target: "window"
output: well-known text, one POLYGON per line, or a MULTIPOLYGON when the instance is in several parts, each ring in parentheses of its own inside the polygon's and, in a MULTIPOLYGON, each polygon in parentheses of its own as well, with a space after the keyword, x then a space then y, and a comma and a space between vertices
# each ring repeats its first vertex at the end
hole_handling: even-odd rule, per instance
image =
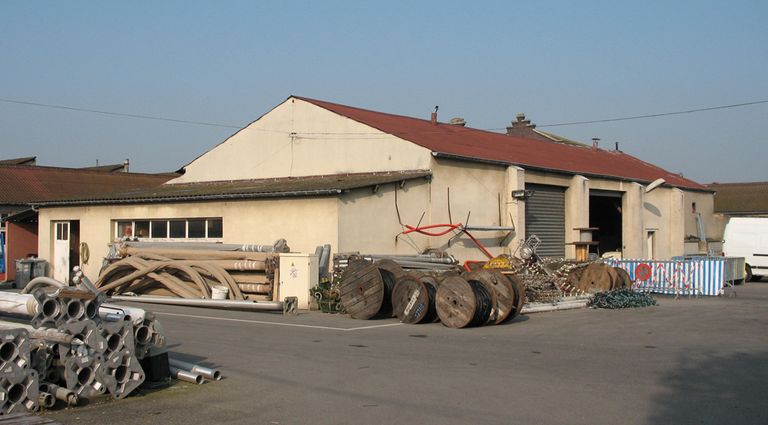
POLYGON ((161 219, 117 220, 113 222, 114 239, 127 238, 141 240, 166 240, 189 239, 197 240, 206 239, 221 239, 223 235, 223 218, 192 218, 188 219, 161 219))
POLYGON ((186 238, 186 221, 182 220, 172 220, 169 222, 170 232, 170 238, 186 238))
POLYGON ((207 233, 209 238, 221 238, 223 234, 222 220, 207 220, 207 233))
POLYGON ((168 238, 168 221, 166 220, 159 221, 153 220, 150 226, 150 238, 168 238))

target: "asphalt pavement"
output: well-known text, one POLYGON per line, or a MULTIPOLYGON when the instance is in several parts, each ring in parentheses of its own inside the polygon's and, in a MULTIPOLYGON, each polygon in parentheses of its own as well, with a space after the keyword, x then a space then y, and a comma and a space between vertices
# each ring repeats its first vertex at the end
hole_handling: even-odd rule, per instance
POLYGON ((505 325, 453 330, 440 324, 404 325, 393 319, 362 321, 339 315, 305 312, 297 316, 166 306, 143 306, 157 313, 168 337, 170 356, 222 369, 224 380, 197 385, 178 382, 163 390, 145 391, 119 401, 108 400, 42 414, 65 424, 372 424, 767 424, 768 414, 768 282, 752 282, 717 298, 659 298, 659 306, 624 310, 586 309, 524 315, 505 325))

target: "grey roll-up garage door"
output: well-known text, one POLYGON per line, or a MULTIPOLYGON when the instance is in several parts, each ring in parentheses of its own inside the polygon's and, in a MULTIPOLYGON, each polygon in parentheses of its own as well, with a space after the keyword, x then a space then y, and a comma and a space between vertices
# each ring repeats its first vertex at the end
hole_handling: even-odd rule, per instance
POLYGON ((565 257, 565 192, 564 188, 556 186, 532 184, 526 184, 525 189, 534 191, 533 196, 526 200, 525 211, 525 220, 526 238, 533 234, 537 235, 542 240, 536 252, 541 256, 565 257))

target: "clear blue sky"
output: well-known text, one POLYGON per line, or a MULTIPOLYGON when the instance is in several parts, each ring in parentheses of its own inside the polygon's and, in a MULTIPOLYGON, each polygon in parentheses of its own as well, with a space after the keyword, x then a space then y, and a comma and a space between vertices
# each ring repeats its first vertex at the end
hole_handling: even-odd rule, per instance
MULTIPOLYGON (((271 2, 197 1, 7 1, 0 2, 0 98, 144 115, 236 125, 247 124, 293 94, 382 111, 427 118, 434 105, 439 105, 441 121, 460 115, 474 128, 503 128, 521 111, 539 125, 693 109, 768 99, 768 3, 764 1, 645 1, 641 2, 511 1, 488 2, 446 1, 277 1, 271 2)), ((174 171, 224 139, 234 130, 58 110, 0 102, 0 158, 37 155, 40 165, 85 166, 131 160, 133 172, 174 171)), ((767 180, 768 103, 754 106, 651 119, 541 129, 586 142, 598 136, 606 147, 618 141, 622 150, 701 182, 767 180)))

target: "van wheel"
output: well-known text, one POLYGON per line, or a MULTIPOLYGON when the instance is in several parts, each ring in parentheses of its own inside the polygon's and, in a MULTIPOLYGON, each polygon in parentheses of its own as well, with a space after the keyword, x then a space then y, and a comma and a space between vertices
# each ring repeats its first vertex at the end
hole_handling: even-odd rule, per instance
POLYGON ((748 282, 752 281, 753 277, 752 270, 751 266, 749 264, 745 264, 745 277, 744 282, 748 282))

